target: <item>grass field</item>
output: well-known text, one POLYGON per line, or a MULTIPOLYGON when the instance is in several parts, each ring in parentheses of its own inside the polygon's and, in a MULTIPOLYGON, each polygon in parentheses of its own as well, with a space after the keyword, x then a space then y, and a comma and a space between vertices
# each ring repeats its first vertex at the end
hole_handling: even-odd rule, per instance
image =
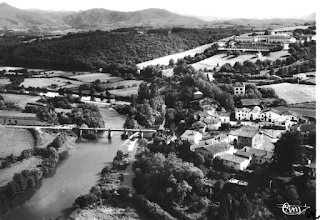
POLYGON ((137 84, 138 87, 143 81, 141 80, 123 80, 121 81, 114 82, 110 83, 105 83, 100 85, 105 88, 114 89, 120 86, 131 87, 133 86, 131 85, 137 84))
POLYGON ((7 183, 11 181, 15 173, 20 173, 24 170, 30 170, 35 169, 37 165, 41 164, 42 160, 42 159, 35 157, 31 157, 20 162, 13 164, 11 167, 0 170, 0 187, 2 187, 6 185, 7 183))
POLYGON ((278 52, 270 53, 270 56, 265 56, 257 58, 255 54, 249 55, 241 55, 237 57, 232 56, 234 55, 228 56, 224 53, 225 54, 218 54, 206 59, 191 65, 197 70, 207 68, 212 70, 215 66, 218 70, 217 64, 219 64, 220 68, 223 64, 229 63, 233 66, 236 62, 243 62, 248 60, 252 62, 256 62, 259 58, 261 61, 268 60, 274 61, 277 59, 285 59, 289 55, 288 51, 280 51, 278 52))
POLYGON ((109 80, 113 80, 119 77, 114 77, 109 74, 101 73, 93 73, 91 74, 87 74, 72 76, 70 78, 78 79, 79 81, 86 82, 92 82, 98 79, 102 82, 105 82, 109 80))
POLYGON ((28 130, 24 129, 20 129, 8 128, 0 127, 0 158, 5 158, 11 155, 12 154, 15 156, 19 156, 23 150, 27 149, 31 149, 33 148, 35 143, 32 135, 28 130))
POLYGON ((40 96, 32 96, 19 94, 15 94, 1 93, 1 96, 3 96, 5 101, 8 102, 16 103, 17 104, 22 108, 24 108, 28 102, 35 102, 40 99, 40 96))
POLYGON ((315 117, 316 115, 316 109, 302 108, 293 107, 279 106, 279 107, 274 108, 282 111, 287 110, 289 110, 299 113, 303 116, 311 117, 315 117))
POLYGON ((68 80, 63 78, 55 77, 53 78, 26 78, 22 84, 20 84, 27 88, 28 87, 48 87, 53 84, 59 85, 58 86, 58 87, 62 87, 68 85, 72 85, 77 86, 83 83, 73 80, 68 80))
POLYGON ((316 101, 316 90, 315 92, 316 86, 314 85, 294 84, 286 83, 282 83, 280 84, 274 84, 270 85, 260 86, 259 87, 263 88, 261 87, 273 88, 278 96, 283 99, 287 101, 288 104, 302 103, 307 102, 311 102, 316 101))
POLYGON ((138 90, 138 87, 133 87, 129 88, 121 89, 110 90, 108 91, 112 94, 118 96, 128 97, 132 95, 133 94, 137 94, 138 90))

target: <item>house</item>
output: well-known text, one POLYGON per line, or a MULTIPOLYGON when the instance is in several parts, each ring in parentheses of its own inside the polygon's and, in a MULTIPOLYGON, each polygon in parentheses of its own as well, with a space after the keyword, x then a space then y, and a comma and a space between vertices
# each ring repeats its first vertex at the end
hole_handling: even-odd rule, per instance
POLYGON ((199 91, 196 91, 196 93, 195 91, 193 95, 194 99, 201 99, 203 97, 203 93, 199 91))
POLYGON ((240 99, 241 106, 244 107, 251 108, 257 106, 261 107, 262 100, 260 99, 240 99))
POLYGON ((306 80, 307 78, 306 74, 302 73, 300 73, 298 74, 293 75, 291 76, 295 79, 303 80, 306 80))
POLYGON ((214 158, 222 154, 227 153, 232 153, 234 149, 232 145, 230 146, 228 143, 224 142, 219 142, 221 143, 217 143, 209 145, 208 145, 195 149, 195 152, 201 153, 205 158, 214 158))
POLYGON ((0 124, 5 125, 21 125, 32 126, 37 125, 42 126, 46 126, 49 124, 45 122, 41 122, 37 117, 36 114, 30 113, 24 113, 16 111, 12 111, 0 110, 0 124))
POLYGON ((242 147, 247 146, 255 148, 258 148, 262 146, 263 140, 263 134, 258 130, 260 129, 255 127, 249 126, 244 126, 240 128, 239 129, 230 131, 228 136, 229 138, 229 143, 233 143, 235 146, 236 147, 242 147))
POLYGON ((209 116, 205 118, 204 117, 202 121, 207 125, 208 130, 219 130, 219 129, 221 126, 221 121, 219 117, 211 116, 209 116))
POLYGON ((230 112, 218 112, 218 116, 222 124, 225 124, 230 123, 230 112))
POLYGON ((286 110, 282 112, 281 111, 281 115, 287 118, 292 122, 292 124, 294 123, 295 124, 299 122, 303 122, 301 121, 305 122, 307 120, 303 117, 302 116, 302 115, 296 112, 290 110, 286 110))
POLYGON ((259 149, 249 147, 245 147, 235 153, 239 153, 246 154, 251 154, 252 156, 251 164, 258 164, 271 163, 274 153, 271 151, 270 151, 259 149))
POLYGON ((245 94, 245 85, 243 83, 237 82, 233 85, 234 93, 234 95, 238 95, 245 94))
POLYGON ((222 161, 222 164, 227 167, 238 171, 243 170, 244 170, 249 166, 250 162, 250 160, 246 158, 237 156, 232 154, 225 153, 218 156, 222 161))
POLYGON ((191 127, 191 130, 195 130, 201 132, 199 133, 204 133, 207 127, 207 126, 204 122, 200 121, 196 121, 198 122, 193 123, 191 127))
POLYGON ((260 121, 270 122, 274 122, 275 121, 281 117, 281 111, 274 109, 266 109, 261 112, 259 118, 260 116, 260 121))
POLYGON ((186 140, 190 142, 191 144, 195 144, 198 145, 200 140, 202 139, 202 134, 200 132, 192 130, 187 130, 180 136, 181 140, 186 140))
POLYGON ((252 109, 246 108, 247 107, 241 108, 235 108, 235 116, 236 120, 248 120, 253 121, 259 119, 260 114, 261 110, 262 109, 258 106, 256 106, 252 109))
POLYGON ((203 135, 202 139, 197 147, 202 146, 203 146, 219 143, 224 142, 229 143, 228 134, 220 133, 219 135, 211 136, 208 132, 207 134, 203 134, 203 135))
POLYGON ((304 166, 304 174, 310 177, 315 178, 316 176, 316 165, 313 161, 313 163, 308 164, 304 166))

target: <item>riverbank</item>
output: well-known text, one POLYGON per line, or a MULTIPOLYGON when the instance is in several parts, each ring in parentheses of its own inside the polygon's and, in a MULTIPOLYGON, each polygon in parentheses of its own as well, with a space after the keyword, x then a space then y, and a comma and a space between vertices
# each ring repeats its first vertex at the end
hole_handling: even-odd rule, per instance
POLYGON ((25 193, 36 187, 42 179, 47 177, 50 173, 54 172, 59 161, 69 150, 73 148, 76 140, 76 136, 66 132, 58 133, 48 133, 38 130, 33 129, 31 133, 34 139, 34 148, 23 151, 19 157, 20 162, 15 162, 6 168, 0 170, 1 175, 0 204, 0 218, 6 219, 6 214, 11 213, 9 212, 25 202, 23 198, 25 193), (55 144, 59 138, 60 143, 59 146, 55 145, 55 144))

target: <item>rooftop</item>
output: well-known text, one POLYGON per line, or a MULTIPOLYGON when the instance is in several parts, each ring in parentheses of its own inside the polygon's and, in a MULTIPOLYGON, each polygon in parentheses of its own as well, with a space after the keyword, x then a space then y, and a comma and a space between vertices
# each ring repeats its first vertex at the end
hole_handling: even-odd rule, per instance
POLYGON ((268 112, 272 112, 279 115, 281 114, 281 111, 280 111, 276 109, 272 109, 274 108, 270 109, 266 109, 261 112, 263 113, 268 112))
POLYGON ((245 87, 245 85, 241 82, 237 82, 232 86, 237 87, 245 87))
POLYGON ((263 157, 268 156, 266 157, 270 158, 274 155, 273 154, 272 152, 260 149, 248 147, 245 147, 240 150, 241 151, 245 153, 249 153, 254 155, 258 157, 263 157))
POLYGON ((213 155, 224 152, 229 150, 230 148, 228 144, 229 143, 223 142, 219 142, 221 143, 217 143, 209 145, 204 146, 203 148, 208 151, 213 155))
POLYGON ((244 106, 256 106, 260 105, 262 101, 259 99, 240 99, 240 101, 243 107, 244 106))
POLYGON ((249 152, 238 150, 240 151, 235 152, 234 155, 246 158, 249 158, 254 154, 249 152))
POLYGON ((246 158, 241 157, 231 154, 226 154, 228 153, 220 155, 218 156, 223 160, 229 161, 240 164, 241 163, 247 160, 246 158))
POLYGON ((296 112, 290 110, 286 110, 284 111, 280 114, 285 115, 291 115, 297 117, 302 117, 302 115, 296 112))
POLYGON ((229 134, 230 135, 236 136, 247 137, 252 138, 258 133, 259 129, 251 126, 244 126, 239 129, 230 131, 229 134))
POLYGON ((230 117, 230 113, 228 112, 220 112, 217 114, 221 117, 230 117))
POLYGON ((179 137, 184 138, 190 138, 195 136, 196 135, 200 135, 202 134, 197 131, 193 130, 187 130, 179 137))

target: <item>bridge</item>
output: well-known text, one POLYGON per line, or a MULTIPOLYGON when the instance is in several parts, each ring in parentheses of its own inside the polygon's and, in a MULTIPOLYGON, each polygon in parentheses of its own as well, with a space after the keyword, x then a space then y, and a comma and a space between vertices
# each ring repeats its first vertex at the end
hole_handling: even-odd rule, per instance
POLYGON ((4 125, 4 127, 11 128, 30 129, 30 128, 37 129, 43 129, 62 130, 71 130, 81 137, 84 130, 85 131, 92 131, 96 134, 99 132, 103 132, 108 131, 108 138, 112 138, 113 132, 123 132, 123 134, 127 137, 129 132, 135 133, 138 132, 141 137, 146 136, 146 137, 150 137, 159 130, 161 130, 162 129, 155 130, 157 129, 135 129, 115 128, 83 128, 72 125, 62 126, 30 126, 10 125, 4 125))

